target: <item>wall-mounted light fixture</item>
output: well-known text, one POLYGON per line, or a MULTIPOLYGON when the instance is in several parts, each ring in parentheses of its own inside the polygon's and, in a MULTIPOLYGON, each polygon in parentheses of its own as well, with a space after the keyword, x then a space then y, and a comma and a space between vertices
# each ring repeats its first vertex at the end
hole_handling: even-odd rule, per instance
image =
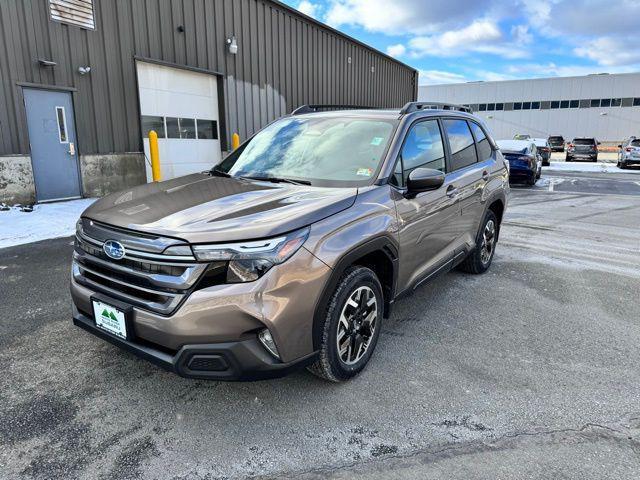
POLYGON ((601 111, 600 116, 606 116, 609 114, 606 112, 602 112, 601 111))
POLYGON ((78 73, 81 75, 85 75, 91 72, 91 67, 89 66, 80 66, 78 69, 78 73))
POLYGON ((55 61, 43 59, 38 59, 38 62, 40 66, 45 67, 54 67, 58 64, 55 61))
POLYGON ((233 55, 236 55, 238 51, 238 46, 237 41, 235 36, 230 36, 232 37, 227 38, 226 43, 227 44, 229 53, 233 55))

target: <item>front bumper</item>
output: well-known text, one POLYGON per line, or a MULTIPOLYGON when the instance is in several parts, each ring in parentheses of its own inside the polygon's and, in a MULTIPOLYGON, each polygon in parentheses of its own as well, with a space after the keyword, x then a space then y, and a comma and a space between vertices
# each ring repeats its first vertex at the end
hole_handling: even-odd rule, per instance
POLYGON ((225 380, 239 380, 279 376, 304 363, 314 355, 313 332, 313 317, 320 295, 332 270, 303 247, 283 264, 272 267, 264 276, 254 282, 218 285, 196 290, 189 294, 175 311, 169 315, 151 311, 139 305, 133 305, 129 317, 131 341, 124 341, 98 329, 94 324, 92 298, 97 294, 125 304, 132 305, 115 290, 105 290, 96 284, 81 284, 82 278, 71 275, 71 291, 74 307, 74 323, 104 339, 181 375, 198 378, 213 378, 225 380), (194 372, 188 366, 192 352, 202 349, 208 355, 220 355, 228 364, 228 369, 211 373, 194 372), (257 334, 268 327, 278 350, 280 361, 273 357, 258 340, 257 334))
POLYGON ((153 346, 147 343, 121 339, 96 327, 94 320, 84 315, 74 308, 73 313, 73 324, 116 346, 167 370, 187 378, 233 381, 247 381, 281 377, 314 361, 316 354, 311 354, 292 362, 285 363, 279 362, 269 355, 256 338, 230 342, 207 344, 185 345, 174 353, 153 346))

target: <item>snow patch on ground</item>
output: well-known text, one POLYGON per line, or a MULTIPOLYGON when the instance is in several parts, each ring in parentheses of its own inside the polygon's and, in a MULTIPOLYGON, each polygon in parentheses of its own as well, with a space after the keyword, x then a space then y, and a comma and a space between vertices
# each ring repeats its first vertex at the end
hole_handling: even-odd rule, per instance
POLYGON ((619 173, 640 174, 640 169, 635 168, 633 169, 625 169, 623 170, 617 167, 616 164, 599 162, 595 163, 585 162, 570 162, 552 161, 549 166, 543 166, 543 172, 551 172, 555 171, 574 172, 605 173, 619 173))
POLYGON ((0 211, 0 248, 34 242, 46 239, 55 238, 73 235, 75 231, 75 225, 82 212, 92 204, 96 199, 82 199, 65 202, 35 205, 32 212, 23 212, 17 208, 12 208, 7 211, 0 211))

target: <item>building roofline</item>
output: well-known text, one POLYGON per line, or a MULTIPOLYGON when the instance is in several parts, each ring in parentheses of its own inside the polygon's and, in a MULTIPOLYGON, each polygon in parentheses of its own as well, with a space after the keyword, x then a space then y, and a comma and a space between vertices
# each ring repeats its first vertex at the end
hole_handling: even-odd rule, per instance
POLYGON ((520 82, 545 81, 554 80, 563 80, 578 79, 596 77, 607 77, 605 78, 633 75, 640 75, 640 72, 609 73, 603 72, 605 73, 597 73, 582 75, 566 76, 544 77, 529 78, 486 81, 475 81, 452 83, 421 85, 418 87, 441 87, 448 86, 471 85, 487 85, 520 82))
POLYGON ((262 0, 268 3, 271 3, 285 10, 290 13, 333 33, 362 47, 399 65, 418 73, 417 69, 365 43, 318 20, 305 14, 297 9, 286 4, 278 0, 262 0))

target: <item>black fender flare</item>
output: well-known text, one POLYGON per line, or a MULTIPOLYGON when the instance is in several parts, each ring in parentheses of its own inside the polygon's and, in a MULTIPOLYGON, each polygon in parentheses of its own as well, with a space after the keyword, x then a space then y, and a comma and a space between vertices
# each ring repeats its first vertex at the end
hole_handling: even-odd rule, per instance
POLYGON ((324 314, 329 297, 335 289, 340 279, 348 267, 352 265, 359 259, 371 253, 379 251, 383 252, 390 260, 392 267, 392 279, 391 286, 385 293, 384 304, 384 317, 386 318, 390 315, 391 309, 396 292, 396 287, 398 271, 398 252, 399 250, 397 242, 391 235, 386 234, 370 239, 358 245, 341 256, 332 269, 332 272, 321 293, 314 310, 313 325, 313 343, 314 351, 319 350, 322 337, 324 314))

